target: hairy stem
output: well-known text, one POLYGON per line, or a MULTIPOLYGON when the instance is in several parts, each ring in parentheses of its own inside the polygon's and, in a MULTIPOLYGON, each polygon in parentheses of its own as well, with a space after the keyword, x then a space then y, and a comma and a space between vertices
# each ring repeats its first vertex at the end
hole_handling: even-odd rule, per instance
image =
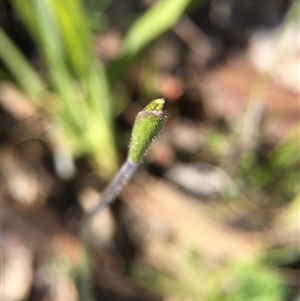
POLYGON ((106 187, 101 195, 100 200, 95 208, 88 214, 83 222, 83 226, 89 222, 96 214, 100 212, 106 207, 114 201, 114 200, 118 195, 122 189, 128 182, 136 170, 140 163, 132 163, 128 160, 126 160, 119 171, 107 187, 106 187))

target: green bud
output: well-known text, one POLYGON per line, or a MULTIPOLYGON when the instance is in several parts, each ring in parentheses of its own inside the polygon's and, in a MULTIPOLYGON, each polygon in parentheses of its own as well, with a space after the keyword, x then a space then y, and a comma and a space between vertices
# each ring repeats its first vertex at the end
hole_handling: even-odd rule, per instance
POLYGON ((166 118, 166 114, 164 110, 165 102, 163 98, 154 100, 149 104, 140 112, 138 114, 135 120, 134 126, 132 132, 131 140, 129 148, 128 160, 133 163, 137 163, 141 161, 148 150, 151 144, 160 133, 164 125, 166 118))

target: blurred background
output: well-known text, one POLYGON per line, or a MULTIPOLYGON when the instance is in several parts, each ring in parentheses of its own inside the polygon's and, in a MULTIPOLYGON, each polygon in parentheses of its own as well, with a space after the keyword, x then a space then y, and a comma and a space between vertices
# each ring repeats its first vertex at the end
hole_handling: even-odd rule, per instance
POLYGON ((1 0, 0 104, 1 124, 0 134, 1 178, 1 284, 3 301, 103 301, 299 301, 300 258, 299 253, 299 167, 299 64, 300 60, 299 1, 281 0, 127 0, 1 0), (136 114, 153 99, 159 97, 165 97, 168 120, 163 132, 151 148, 143 164, 115 202, 92 221, 84 243, 79 235, 81 218, 96 204, 102 191, 125 160, 132 126, 136 114))

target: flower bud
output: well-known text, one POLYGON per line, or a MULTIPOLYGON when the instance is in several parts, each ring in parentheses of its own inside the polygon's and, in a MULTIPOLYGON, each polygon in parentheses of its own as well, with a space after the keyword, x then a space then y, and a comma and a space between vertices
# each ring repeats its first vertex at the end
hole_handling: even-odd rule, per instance
POLYGON ((133 163, 139 163, 147 152, 152 142, 154 141, 161 131, 163 127, 166 120, 166 113, 164 109, 165 104, 165 100, 162 98, 151 101, 142 111, 138 113, 133 127, 129 149, 128 160, 133 163))

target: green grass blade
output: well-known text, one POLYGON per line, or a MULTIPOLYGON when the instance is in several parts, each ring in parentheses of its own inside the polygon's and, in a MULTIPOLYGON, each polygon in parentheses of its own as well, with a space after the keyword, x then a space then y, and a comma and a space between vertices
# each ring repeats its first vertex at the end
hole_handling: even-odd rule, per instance
POLYGON ((110 67, 110 76, 112 83, 121 75, 131 62, 143 49, 162 34, 173 27, 178 21, 187 8, 194 0, 161 0, 157 2, 142 15, 131 27, 125 38, 121 55, 110 67))
POLYGON ((7 68, 18 84, 35 100, 38 100, 39 97, 44 90, 45 85, 37 73, 30 64, 25 57, 2 29, 0 28, 1 47, 0 56, 1 60, 7 68))
POLYGON ((135 24, 131 27, 125 39, 124 44, 123 51, 124 55, 135 56, 139 52, 152 41, 166 31, 171 28, 176 24, 183 13, 189 4, 190 4, 191 0, 161 0, 148 9, 144 15, 137 20, 135 24))

